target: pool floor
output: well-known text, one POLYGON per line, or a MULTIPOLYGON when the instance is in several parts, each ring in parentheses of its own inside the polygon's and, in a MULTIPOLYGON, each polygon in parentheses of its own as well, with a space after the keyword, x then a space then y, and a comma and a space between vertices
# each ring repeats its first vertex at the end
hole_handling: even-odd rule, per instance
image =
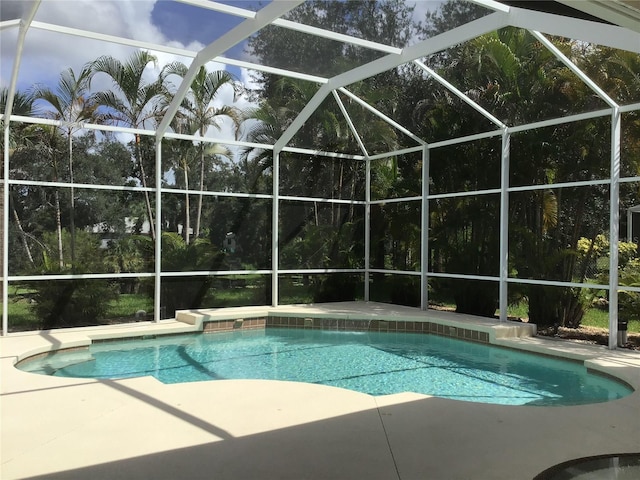
POLYGON ((617 400, 633 392, 621 382, 589 373, 582 364, 487 345, 426 334, 363 332, 269 328, 267 329, 178 336, 134 341, 111 342, 93 345, 88 351, 63 352, 22 364, 21 368, 31 372, 68 377, 93 378, 120 378, 152 376, 166 384, 199 381, 238 379, 284 380, 333 386, 378 396, 407 392, 411 392, 457 400, 508 405, 573 405, 617 400))

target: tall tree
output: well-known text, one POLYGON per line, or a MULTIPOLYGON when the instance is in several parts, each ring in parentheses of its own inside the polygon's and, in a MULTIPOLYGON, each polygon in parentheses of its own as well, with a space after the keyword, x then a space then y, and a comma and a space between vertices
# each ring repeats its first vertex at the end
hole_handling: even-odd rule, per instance
MULTIPOLYGON (((497 117, 510 126, 566 114, 573 107, 565 86, 567 70, 526 31, 506 28, 449 49, 427 60, 440 74, 497 117)), ((432 233, 431 246, 435 267, 449 272, 497 276, 499 207, 495 196, 484 195, 460 199, 451 199, 435 202, 431 222, 432 233)), ((476 133, 492 128, 488 121, 465 106, 440 87, 424 79, 420 72, 408 70, 411 93, 399 110, 403 118, 416 123, 418 134, 431 142, 476 133)), ((496 188, 500 183, 500 141, 484 140, 433 151, 430 160, 431 189, 434 193, 459 192, 496 188)), ((497 290, 491 282, 451 281, 458 311, 493 316, 497 303, 497 290)), ((431 36, 474 19, 483 14, 476 4, 455 1, 443 4, 437 12, 428 16, 424 30, 425 36, 431 36)), ((539 229, 533 236, 543 241, 557 224, 552 222, 553 206, 558 204, 554 192, 537 191, 525 197, 538 218, 547 215, 545 224, 547 236, 539 229)), ((537 164, 536 168, 521 168, 519 172, 512 172, 511 183, 517 185, 544 183, 550 170, 537 164)), ((511 141, 513 145, 526 138, 532 148, 527 154, 536 159, 536 146, 543 141, 537 131, 528 136, 522 135, 511 141)), ((517 158, 526 157, 521 148, 513 147, 512 170, 517 158)), ((518 211, 517 202, 525 198, 514 195, 511 202, 513 212, 518 211)), ((510 242, 512 255, 517 251, 517 234, 510 242)), ((523 225, 523 230, 533 232, 534 225, 523 225)), ((517 228, 518 221, 512 219, 512 234, 517 228)), ((533 264, 540 264, 539 258, 533 260, 533 264)))
MULTIPOLYGON (((4 152, 5 148, 9 149, 10 157, 16 149, 24 147, 30 143, 30 133, 34 128, 28 124, 14 124, 13 128, 9 128, 9 144, 5 146, 5 138, 4 133, 0 141, 0 154, 4 160, 4 152)), ((30 92, 26 92, 16 91, 14 95, 12 112, 16 115, 25 116, 33 116, 38 114, 38 110, 34 103, 34 99, 30 92)), ((26 232, 24 230, 21 219, 15 207, 15 203, 12 199, 14 191, 10 190, 10 201, 12 216, 16 224, 25 253, 30 265, 34 266, 34 259, 28 241, 26 232)), ((2 88, 0 91, 0 112, 5 112, 8 98, 8 88, 2 88)), ((4 216, 4 197, 2 187, 0 190, 0 211, 4 216)), ((6 120, 3 118, 3 127, 6 120)), ((4 222, 2 222, 2 228, 4 228, 4 222)), ((1 232, 8 235, 8 232, 1 232)))
MULTIPOLYGON (((231 105, 216 106, 214 102, 218 100, 225 87, 232 87, 234 94, 234 99, 243 92, 242 86, 233 75, 226 71, 208 71, 203 65, 198 71, 182 104, 182 109, 185 133, 193 134, 197 133, 203 138, 210 128, 221 130, 223 116, 230 119, 237 130, 243 118, 243 112, 231 105)), ((204 191, 207 153, 212 156, 218 153, 228 157, 228 149, 221 147, 211 147, 207 142, 201 141, 198 146, 199 152, 199 191, 204 191)), ((184 64, 177 62, 166 67, 164 74, 168 76, 174 74, 184 78, 188 70, 184 64)), ((203 195, 199 194, 194 235, 200 237, 203 195)))
MULTIPOLYGON (((34 125, 34 130, 30 135, 32 139, 30 143, 17 149, 12 156, 16 166, 21 165, 24 170, 20 173, 16 172, 18 177, 22 177, 24 173, 33 169, 32 164, 37 164, 35 169, 40 169, 46 181, 56 182, 60 180, 66 140, 56 127, 49 125, 34 125)), ((35 187, 35 191, 40 194, 40 203, 52 205, 54 213, 54 219, 57 241, 57 267, 59 272, 65 268, 63 240, 62 213, 59 187, 53 187, 53 195, 50 194, 51 188, 35 187)))
MULTIPOLYGON (((417 26, 412 19, 414 8, 399 0, 383 0, 379 1, 357 0, 345 2, 338 2, 330 0, 311 0, 286 14, 286 19, 315 26, 339 33, 351 35, 373 41, 400 47, 406 46, 414 37, 417 31, 417 26)), ((379 52, 327 39, 312 36, 301 32, 285 31, 277 27, 267 27, 249 39, 248 50, 250 54, 260 59, 264 64, 276 67, 296 69, 305 73, 329 77, 354 67, 374 60, 380 56, 379 52)), ((259 85, 258 95, 268 99, 276 86, 277 77, 269 74, 257 74, 259 85)))
MULTIPOLYGON (((316 203, 305 203, 298 206, 290 204, 280 217, 283 261, 306 255, 303 251, 323 252, 321 263, 328 267, 334 259, 342 258, 343 266, 357 263, 352 259, 363 252, 361 226, 353 224, 362 221, 355 208, 333 203, 326 207, 316 203), (345 243, 351 245, 348 255, 341 256, 345 243)), ((404 2, 393 0, 340 2, 317 0, 307 2, 288 14, 288 19, 369 40, 401 47, 407 46, 418 30, 412 19, 413 9, 404 2)), ((329 77, 375 60, 382 55, 378 52, 297 32, 267 27, 250 40, 248 50, 265 64, 278 67, 299 69, 304 72, 329 77)), ((364 198, 361 188, 364 183, 364 167, 356 161, 315 156, 302 160, 291 154, 280 154, 280 188, 285 194, 329 198, 364 198)), ((279 78, 268 74, 257 74, 258 89, 254 93, 260 101, 260 107, 254 114, 248 136, 254 141, 272 143, 281 135, 318 90, 318 86, 311 82, 279 78)), ((328 97, 296 134, 289 145, 345 153, 362 153, 334 97, 328 97)), ((399 140, 392 128, 348 98, 342 97, 343 102, 370 154, 398 148, 399 140)), ((400 68, 350 86, 350 90, 389 114, 393 113, 400 90, 400 68)), ((255 149, 243 153, 243 166, 257 191, 270 183, 272 163, 271 152, 255 149)))
MULTIPOLYGON (((90 67, 93 74, 104 73, 111 77, 115 91, 111 90, 96 93, 94 99, 98 105, 108 107, 102 118, 107 122, 111 122, 133 128, 144 128, 148 122, 157 120, 156 100, 166 92, 162 76, 158 76, 151 81, 147 81, 144 75, 145 71, 150 64, 155 65, 157 60, 155 56, 145 51, 137 51, 124 63, 112 56, 103 56, 92 62, 90 67)), ((144 194, 151 234, 154 239, 156 235, 154 217, 149 194, 147 190, 147 179, 140 134, 135 133, 135 156, 139 171, 140 182, 145 189, 144 194)))
MULTIPOLYGON (((190 190, 189 175, 191 170, 197 153, 191 141, 179 139, 177 140, 172 140, 164 142, 163 157, 171 159, 174 165, 175 173, 182 172, 183 182, 182 186, 185 190, 184 201, 184 208, 183 235, 186 245, 189 245, 191 232, 191 216, 190 197, 189 188, 190 190)), ((183 133, 180 129, 173 127, 177 133, 183 133)))
MULTIPOLYGON (((231 120, 237 130, 244 113, 232 105, 215 106, 215 101, 219 99, 225 87, 231 87, 234 93, 234 99, 243 92, 243 88, 233 75, 225 71, 208 71, 203 65, 198 71, 191 84, 190 88, 181 105, 180 114, 174 117, 174 130, 191 135, 197 134, 204 138, 210 127, 220 131, 224 117, 231 120)), ((199 167, 199 191, 204 192, 207 158, 219 154, 230 158, 230 153, 227 148, 210 144, 202 140, 198 145, 199 167)), ((162 74, 166 77, 174 75, 184 78, 188 71, 188 67, 180 62, 175 62, 165 67, 162 74)), ((194 233, 195 237, 200 237, 203 195, 201 192, 198 196, 198 203, 194 233)), ((186 212, 186 221, 190 220, 188 206, 186 212)), ((185 169, 185 183, 188 183, 187 170, 185 169)), ((188 234, 188 226, 185 241, 189 243, 188 234)))
POLYGON ((70 191, 70 203, 71 265, 73 270, 75 263, 75 206, 73 156, 73 135, 80 128, 82 123, 87 121, 96 120, 96 113, 97 105, 94 98, 90 93, 90 87, 92 75, 89 66, 85 66, 78 75, 70 68, 62 72, 55 90, 43 85, 35 85, 32 94, 35 99, 40 99, 48 103, 53 109, 46 112, 47 117, 62 122, 60 128, 67 137, 69 180, 71 184, 70 191))

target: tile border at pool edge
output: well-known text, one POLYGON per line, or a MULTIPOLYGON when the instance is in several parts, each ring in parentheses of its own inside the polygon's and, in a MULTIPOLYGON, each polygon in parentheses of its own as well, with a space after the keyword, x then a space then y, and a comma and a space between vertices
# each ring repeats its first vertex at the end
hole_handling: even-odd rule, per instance
POLYGON ((428 321, 420 320, 384 320, 360 319, 330 318, 278 316, 267 316, 266 327, 323 330, 349 331, 416 333, 431 334, 489 344, 491 339, 489 333, 478 329, 465 328, 428 321))
MULTIPOLYGON (((269 326, 293 328, 283 323, 277 326, 272 319, 276 318, 287 319, 287 323, 294 322, 294 328, 320 329, 325 320, 333 321, 338 317, 355 322, 365 322, 382 321, 395 326, 395 330, 371 330, 363 328, 355 331, 393 331, 407 333, 406 322, 412 322, 416 333, 415 324, 429 324, 429 331, 421 330, 420 333, 430 333, 439 335, 438 331, 431 331, 434 324, 436 329, 441 325, 440 331, 443 336, 493 345, 583 363, 588 369, 622 381, 633 388, 638 393, 640 389, 635 389, 634 385, 638 385, 638 379, 630 377, 620 370, 625 369, 612 368, 604 358, 608 356, 608 350, 597 346, 573 344, 546 338, 542 339, 536 336, 536 325, 512 321, 504 322, 487 318, 434 310, 422 311, 418 313, 390 312, 382 315, 343 310, 331 311, 317 311, 316 307, 308 311, 305 305, 300 312, 300 306, 293 305, 284 307, 239 307, 235 308, 191 310, 176 312, 176 319, 203 329, 204 324, 232 318, 241 318, 243 311, 247 311, 247 318, 261 315, 265 317, 269 326), (486 334, 486 341, 470 339, 465 337, 468 331, 482 332, 486 334), (313 325, 297 326, 300 320, 312 320, 313 325), (405 322, 405 330, 398 330, 396 325, 401 322, 405 322), (456 335, 447 335, 449 327, 454 327, 456 335)), ((224 330, 210 329, 211 332, 224 330)), ((330 329, 339 330, 331 325, 330 329)))
POLYGON ((426 321, 398 321, 359 319, 341 319, 321 317, 301 317, 266 315, 264 316, 229 319, 221 318, 206 320, 197 323, 191 332, 156 332, 152 333, 136 332, 121 332, 114 334, 88 335, 88 341, 78 345, 67 346, 63 344, 56 348, 29 352, 19 356, 15 365, 41 357, 45 357, 57 351, 68 351, 88 349, 91 344, 101 344, 122 341, 132 341, 162 337, 167 337, 192 333, 203 333, 210 334, 244 330, 253 330, 271 328, 285 328, 315 330, 352 331, 366 331, 373 332, 430 334, 490 345, 490 333, 483 331, 463 328, 426 321), (312 324, 307 324, 310 319, 312 324))
POLYGON ((257 320, 258 324, 245 324, 238 326, 238 321, 228 320, 217 320, 203 322, 203 333, 209 333, 226 332, 240 329, 279 328, 348 331, 390 332, 411 333, 424 333, 489 344, 489 333, 477 330, 455 327, 424 321, 387 321, 371 320, 325 319, 298 317, 270 317, 263 319, 250 319, 250 321, 257 320))
MULTIPOLYGON (((514 321, 502 322, 493 318, 485 318, 435 310, 412 312, 401 307, 394 311, 381 312, 379 304, 367 309, 371 304, 365 303, 364 310, 359 310, 357 305, 353 308, 341 308, 344 304, 291 305, 274 307, 235 307, 176 311, 176 321, 195 327, 196 331, 220 331, 247 327, 240 321, 245 320, 253 321, 258 318, 266 318, 269 326, 304 328, 321 328, 366 331, 389 331, 430 333, 463 340, 487 343, 494 343, 496 339, 531 337, 536 335, 536 325, 514 321)), ((262 325, 249 324, 260 329, 262 325)))

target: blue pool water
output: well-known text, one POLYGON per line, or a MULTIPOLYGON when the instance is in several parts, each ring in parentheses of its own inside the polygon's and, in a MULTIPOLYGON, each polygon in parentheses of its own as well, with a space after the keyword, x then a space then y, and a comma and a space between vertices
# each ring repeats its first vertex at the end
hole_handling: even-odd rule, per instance
POLYGON ((330 385, 375 395, 383 395, 409 391, 445 398, 477 402, 516 405, 571 405, 602 402, 621 398, 633 392, 626 384, 588 372, 582 364, 492 346, 425 334, 361 332, 269 328, 265 330, 236 331, 227 333, 175 336, 145 340, 132 340, 94 344, 87 350, 61 352, 21 364, 21 369, 37 373, 69 377, 102 378, 124 378, 150 375, 165 383, 234 379, 274 379, 330 385))

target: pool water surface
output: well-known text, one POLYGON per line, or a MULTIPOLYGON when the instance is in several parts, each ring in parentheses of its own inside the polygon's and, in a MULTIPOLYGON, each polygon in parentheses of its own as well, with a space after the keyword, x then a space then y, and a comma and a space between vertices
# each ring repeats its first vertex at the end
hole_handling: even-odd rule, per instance
POLYGON ((107 379, 152 376, 167 384, 185 382, 236 379, 262 379, 304 382, 333 386, 375 395, 411 392, 457 400, 508 405, 573 405, 603 402, 621 398, 632 393, 632 389, 622 382, 589 372, 582 364, 483 344, 426 334, 336 331, 325 330, 269 328, 225 333, 181 335, 142 340, 117 341, 93 344, 88 350, 64 351, 20 363, 19 368, 26 371, 57 376, 107 379))

